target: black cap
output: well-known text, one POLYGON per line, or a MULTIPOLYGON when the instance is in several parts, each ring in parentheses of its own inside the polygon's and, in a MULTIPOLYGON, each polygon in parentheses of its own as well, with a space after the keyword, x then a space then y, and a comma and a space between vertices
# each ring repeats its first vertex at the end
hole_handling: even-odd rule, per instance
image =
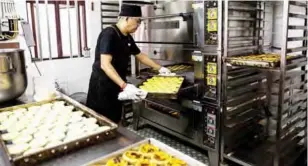
POLYGON ((136 5, 134 5, 122 4, 121 8, 121 12, 120 12, 119 16, 134 17, 142 17, 141 7, 136 5))

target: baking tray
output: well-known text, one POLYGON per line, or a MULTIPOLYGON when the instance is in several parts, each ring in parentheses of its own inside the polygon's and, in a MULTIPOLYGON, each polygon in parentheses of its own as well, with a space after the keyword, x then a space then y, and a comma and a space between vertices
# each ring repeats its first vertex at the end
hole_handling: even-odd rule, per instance
POLYGON ((207 166, 207 165, 200 162, 173 148, 155 139, 151 138, 148 138, 141 141, 131 145, 119 150, 109 154, 103 157, 90 162, 82 166, 89 166, 102 165, 106 165, 103 163, 105 163, 110 159, 114 157, 118 156, 131 149, 133 149, 141 145, 146 143, 150 143, 156 146, 163 151, 167 152, 168 154, 173 156, 184 161, 190 166, 207 166))
MULTIPOLYGON (((148 98, 154 98, 169 99, 176 99, 178 98, 178 94, 182 86, 185 79, 185 78, 181 76, 154 76, 156 77, 169 77, 184 78, 184 79, 181 84, 177 92, 173 93, 152 93, 148 92, 147 97, 148 98)), ((148 81, 147 80, 152 78, 153 77, 154 77, 153 75, 152 77, 150 77, 142 82, 142 83, 138 85, 138 87, 142 86, 144 82, 148 81)))
MULTIPOLYGON (((238 56, 236 57, 231 57, 226 59, 227 62, 232 65, 237 66, 247 66, 263 68, 275 68, 280 66, 280 58, 276 61, 274 62, 257 60, 243 59, 237 59, 240 57, 246 57, 244 56, 238 56)), ((287 58, 287 64, 288 64, 294 60, 299 58, 302 56, 291 56, 287 58)), ((259 56, 257 55, 247 55, 250 56, 259 56)), ((275 54, 278 55, 280 56, 280 54, 275 54)), ((262 54, 258 55, 261 56, 262 54)))
POLYGON ((17 155, 19 156, 10 155, 4 141, 0 135, 0 143, 2 151, 4 151, 5 155, 5 160, 8 161, 11 165, 18 166, 25 166, 34 165, 43 161, 59 156, 64 155, 69 152, 73 151, 98 143, 111 139, 116 137, 116 131, 119 126, 108 119, 98 114, 94 111, 81 104, 65 95, 57 91, 57 97, 53 99, 49 100, 21 105, 0 109, 0 112, 16 110, 22 108, 27 108, 33 106, 38 106, 56 101, 63 101, 67 104, 74 106, 77 110, 83 111, 85 116, 90 117, 97 119, 97 123, 100 125, 106 125, 110 127, 108 130, 101 132, 94 133, 86 136, 81 137, 78 139, 58 145, 53 147, 45 148, 42 150, 34 153, 30 153, 26 155, 17 155))

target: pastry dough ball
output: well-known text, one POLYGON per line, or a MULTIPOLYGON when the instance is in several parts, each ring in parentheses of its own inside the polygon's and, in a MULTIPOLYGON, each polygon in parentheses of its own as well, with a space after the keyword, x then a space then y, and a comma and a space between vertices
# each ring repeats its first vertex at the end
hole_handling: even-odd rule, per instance
POLYGON ((109 130, 111 127, 109 126, 100 126, 102 127, 98 127, 95 131, 101 132, 109 130))
POLYGON ((74 140, 79 139, 75 136, 71 135, 70 136, 66 136, 63 141, 63 142, 68 143, 66 142, 70 142, 74 140))
POLYGON ((6 130, 9 132, 19 132, 23 130, 25 127, 26 129, 26 122, 19 122, 14 124, 9 128, 6 130))
POLYGON ((78 123, 72 123, 68 125, 68 130, 70 131, 79 130, 85 125, 81 122, 76 122, 78 123))
POLYGON ((32 135, 38 131, 38 129, 34 127, 27 127, 29 128, 25 128, 25 129, 21 131, 21 134, 26 135, 32 135))
POLYGON ((84 124, 85 122, 85 125, 90 124, 96 124, 97 123, 97 119, 90 117, 92 118, 85 118, 82 120, 84 124))
POLYGON ((12 113, 12 111, 6 111, 4 112, 0 112, 0 117, 4 117, 2 116, 6 117, 10 116, 12 113))
POLYGON ((30 142, 33 138, 31 135, 21 135, 12 140, 13 143, 16 144, 22 144, 30 142))
POLYGON ((65 133, 67 130, 67 126, 63 126, 57 125, 59 126, 55 126, 49 131, 52 133, 65 133))
POLYGON ((34 133, 34 137, 36 138, 41 137, 48 137, 50 135, 50 131, 46 130, 39 130, 38 132, 34 133))
POLYGON ((34 149, 42 147, 46 145, 48 141, 47 140, 45 137, 36 137, 38 138, 34 138, 29 144, 31 149, 34 149))
POLYGON ((53 109, 56 108, 61 108, 66 106, 64 104, 66 103, 63 101, 57 101, 55 102, 54 102, 52 107, 53 109))
POLYGON ((65 109, 72 111, 74 110, 74 106, 65 106, 65 109))
POLYGON ((57 119, 54 123, 55 126, 66 126, 69 122, 69 118, 59 118, 61 119, 57 119))
POLYGON ((25 154, 23 155, 26 155, 38 152, 43 150, 43 148, 39 147, 37 148, 33 148, 29 149, 23 153, 25 154))
POLYGON ((18 137, 20 134, 19 132, 10 132, 12 133, 8 133, 1 135, 2 139, 8 141, 8 140, 12 140, 18 137))
POLYGON ((66 135, 65 136, 64 132, 54 132, 48 137, 48 141, 51 142, 60 141, 64 139, 66 135))
POLYGON ((72 116, 81 116, 85 113, 82 111, 74 111, 73 113, 72 111, 72 116))
POLYGON ((48 111, 52 109, 52 104, 48 103, 49 104, 45 104, 41 106, 40 111, 48 111))
POLYGON ((100 127, 96 124, 89 124, 85 126, 84 125, 83 129, 88 132, 90 132, 94 131, 98 128, 100 127))
POLYGON ((50 142, 44 147, 48 148, 57 146, 62 144, 64 142, 58 141, 54 141, 50 142))
POLYGON ((18 122, 18 119, 14 117, 15 118, 10 118, 3 122, 1 125, 0 129, 2 130, 2 129, 6 130, 7 129, 13 125, 18 122))
POLYGON ((69 120, 69 123, 74 123, 78 122, 82 120, 82 117, 78 115, 73 115, 75 116, 71 116, 69 120))
POLYGON ((78 130, 69 130, 67 133, 67 137, 79 137, 84 134, 84 130, 80 129, 78 130))
POLYGON ((40 126, 39 126, 36 128, 40 131, 48 131, 55 126, 52 124, 47 123, 45 124, 44 124, 40 126))
POLYGON ((28 149, 29 149, 29 144, 13 144, 15 145, 11 145, 7 146, 9 154, 14 155, 22 154, 22 153, 28 149))

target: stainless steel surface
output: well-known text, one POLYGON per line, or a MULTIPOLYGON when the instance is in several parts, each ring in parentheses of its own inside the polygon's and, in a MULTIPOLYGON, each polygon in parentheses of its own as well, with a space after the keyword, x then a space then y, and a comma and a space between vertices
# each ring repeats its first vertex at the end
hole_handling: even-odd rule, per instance
MULTIPOLYGON (((42 42, 41 35, 40 20, 40 15, 38 14, 36 17, 36 21, 35 19, 36 23, 37 37, 37 42, 36 42, 38 45, 38 55, 41 61, 42 59, 43 61, 43 52, 41 42, 42 42)), ((39 0, 36 0, 35 3, 36 7, 37 5, 36 9, 36 13, 41 13, 40 12, 39 7, 38 8, 39 4, 39 0)))
POLYGON ((192 49, 188 49, 193 47, 193 36, 190 34, 193 34, 193 19, 191 15, 192 11, 192 1, 173 1, 169 2, 159 1, 156 7, 152 5, 146 5, 142 6, 143 15, 144 19, 143 24, 140 28, 141 37, 135 39, 137 43, 143 52, 147 53, 152 59, 165 60, 179 62, 185 62, 190 61, 192 49))
POLYGON ((6 49, 2 49, 1 51, 0 49, 0 103, 3 102, 14 99, 18 97, 23 94, 27 86, 27 76, 25 62, 24 51, 19 49, 17 50, 6 49))
POLYGON ((66 3, 67 16, 68 20, 68 30, 69 34, 68 35, 69 39, 68 43, 69 41, 69 51, 71 59, 73 57, 72 48, 72 42, 71 38, 72 40, 71 35, 72 37, 71 30, 71 23, 70 18, 71 20, 70 15, 71 17, 70 12, 71 14, 70 9, 70 0, 67 0, 66 3))
POLYGON ((81 31, 80 27, 79 24, 80 26, 80 21, 79 21, 80 19, 78 19, 80 11, 80 9, 78 3, 79 3, 78 0, 74 0, 75 7, 76 13, 76 22, 77 26, 76 24, 77 32, 77 42, 78 56, 81 57, 82 55, 82 50, 81 46, 82 47, 80 42, 78 41, 81 41, 80 31, 81 31))
POLYGON ((51 48, 52 50, 51 45, 51 39, 50 34, 51 36, 50 32, 49 15, 48 9, 49 5, 48 4, 48 0, 45 0, 45 12, 46 16, 45 20, 46 18, 47 34, 47 38, 48 48, 49 60, 52 60, 52 53, 51 48))
MULTIPOLYGON (((289 13, 289 0, 285 0, 283 4, 283 11, 284 11, 283 15, 282 38, 282 44, 280 64, 280 72, 279 97, 278 114, 277 112, 278 118, 278 119, 276 131, 276 140, 280 140, 281 136, 281 132, 280 128, 281 124, 283 107, 284 101, 284 94, 285 80, 286 66, 287 46, 288 42, 287 44, 288 31, 289 19, 288 15, 289 13)), ((276 152, 274 160, 274 166, 279 166, 280 155, 279 152, 279 143, 277 143, 276 148, 276 152)))

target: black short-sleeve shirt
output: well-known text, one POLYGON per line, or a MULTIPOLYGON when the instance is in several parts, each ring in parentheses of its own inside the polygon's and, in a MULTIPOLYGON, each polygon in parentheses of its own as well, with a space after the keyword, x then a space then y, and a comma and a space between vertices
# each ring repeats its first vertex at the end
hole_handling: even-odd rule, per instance
POLYGON ((93 70, 102 72, 102 77, 109 79, 102 69, 101 68, 101 62, 100 64, 101 58, 101 54, 109 54, 112 56, 112 60, 111 64, 113 65, 115 69, 123 80, 126 80, 126 76, 129 62, 130 60, 130 56, 132 55, 136 55, 140 53, 140 51, 131 35, 126 35, 128 36, 123 35, 117 27, 116 25, 111 26, 113 27, 108 27, 103 30, 100 34, 98 38, 96 47, 95 52, 95 60, 93 66, 93 70))

